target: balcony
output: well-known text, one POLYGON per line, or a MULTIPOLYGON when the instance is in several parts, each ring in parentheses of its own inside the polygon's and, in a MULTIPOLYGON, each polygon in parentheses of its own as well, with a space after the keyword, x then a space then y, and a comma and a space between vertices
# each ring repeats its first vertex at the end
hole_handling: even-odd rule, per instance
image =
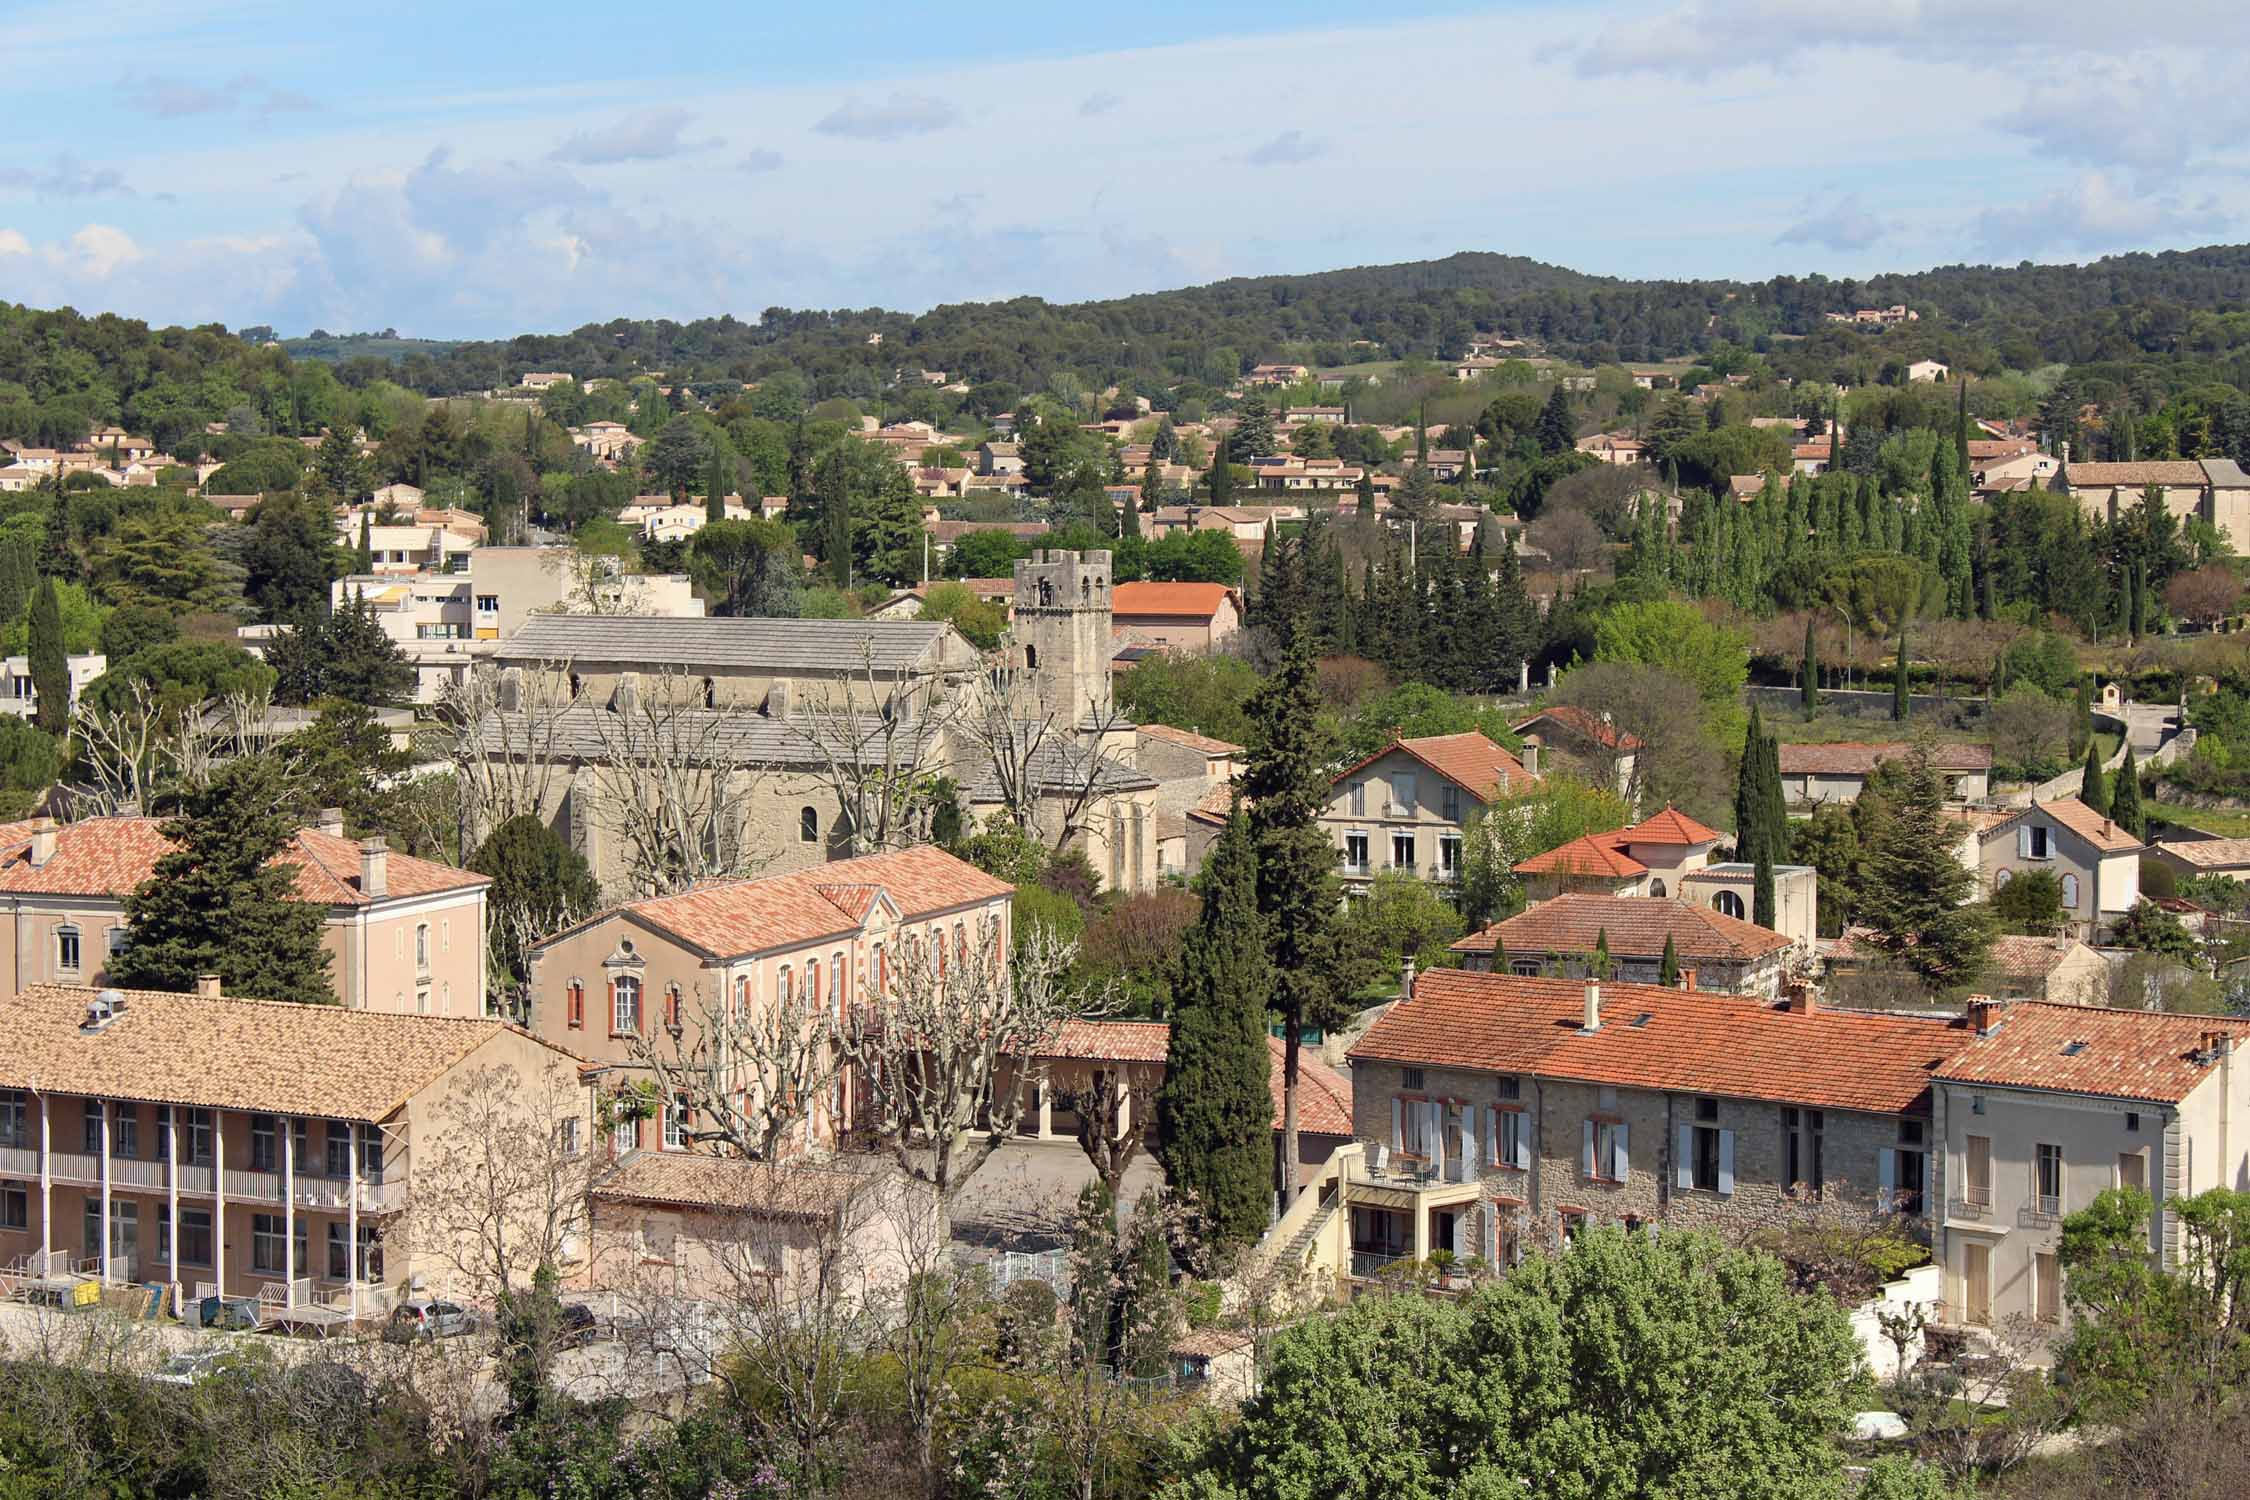
MULTIPOLYGON (((294 1201, 298 1207, 317 1211, 348 1212, 351 1194, 348 1179, 300 1171, 295 1178, 294 1201)), ((168 1165, 162 1160, 112 1157, 110 1183, 113 1191, 141 1194, 168 1192, 168 1165)), ((229 1201, 279 1204, 283 1199, 281 1173, 270 1171, 229 1168, 224 1171, 224 1189, 229 1201)), ((48 1156, 52 1182, 98 1189, 101 1182, 99 1157, 89 1153, 56 1151, 48 1156)), ((358 1192, 360 1212, 389 1213, 405 1207, 406 1183, 362 1178, 358 1192)), ((36 1181, 41 1175, 40 1154, 35 1148, 0 1147, 0 1176, 36 1181)), ((215 1194, 215 1169, 210 1163, 182 1163, 178 1169, 180 1193, 204 1198, 215 1194)))
POLYGON ((1946 1211, 1949 1219, 1976 1222, 1989 1221, 1992 1211, 1989 1198, 1956 1198, 1948 1199, 1946 1211))
POLYGON ((1404 1262, 1410 1262, 1413 1258, 1409 1252, 1399 1251, 1354 1249, 1351 1253, 1351 1274, 1354 1279, 1375 1279, 1391 1266, 1404 1262))
POLYGON ((1358 878, 1367 878, 1372 874, 1371 862, 1365 860, 1355 861, 1347 859, 1339 863, 1340 873, 1347 877, 1358 878))

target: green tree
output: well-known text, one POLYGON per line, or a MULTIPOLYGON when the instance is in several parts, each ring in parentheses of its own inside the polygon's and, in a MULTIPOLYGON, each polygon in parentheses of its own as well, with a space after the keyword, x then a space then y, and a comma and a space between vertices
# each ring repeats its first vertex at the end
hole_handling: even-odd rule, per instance
POLYGON ((1976 880, 1953 853, 1960 835, 1945 813, 1943 780, 1932 764, 1934 743, 1925 732, 1902 761, 1897 791, 1868 848, 1859 892, 1858 917, 1871 929, 1873 944, 1939 990, 1951 989, 1974 981, 1982 969, 1990 942, 1989 913, 1971 902, 1976 880))
POLYGON ((1361 1297, 1336 1314, 1304 1320, 1276 1339, 1263 1387, 1234 1424, 1211 1426, 1189 1474, 1162 1492, 1170 1500, 1449 1500, 1455 1496, 1568 1495, 1591 1500, 1838 1500, 1849 1492, 1836 1442, 1856 1397, 1857 1342, 1833 1299, 1795 1293, 1779 1261, 1689 1230, 1652 1237, 1607 1227, 1585 1231, 1558 1255, 1533 1257, 1459 1302, 1404 1295, 1361 1297))
POLYGON ((1463 873, 1455 896, 1464 917, 1471 926, 1483 926, 1519 912, 1525 900, 1523 881, 1513 870, 1524 861, 1590 834, 1623 827, 1631 821, 1631 810, 1612 788, 1592 786, 1552 769, 1535 785, 1499 796, 1471 814, 1464 829, 1463 873))
POLYGON ((696 479, 708 471, 713 451, 712 439, 703 422, 693 417, 677 416, 667 422, 640 453, 642 471, 661 484, 676 501, 683 499, 696 479))
POLYGON ((60 733, 69 722, 72 709, 71 680, 55 579, 43 578, 30 606, 28 646, 29 668, 35 694, 38 729, 50 734, 60 733))
POLYGON ((2057 1351, 2057 1368, 2093 1420, 2114 1421, 2130 1416, 2160 1397, 2185 1398, 2197 1406, 2239 1386, 2250 1373, 2250 1343, 2242 1313, 2250 1303, 2250 1193, 2220 1186, 2189 1197, 2170 1197, 2165 1206, 2178 1225, 2178 1259, 2169 1268, 2148 1253, 2153 1201, 2139 1188, 2105 1188, 2088 1207, 2065 1217, 2058 1254, 2072 1316, 2070 1331, 2057 1351))
POLYGON ((171 643, 178 639, 179 629, 176 617, 170 610, 155 605, 128 605, 112 610, 102 619, 97 640, 99 648, 110 662, 120 662, 142 650, 171 643))
POLYGON ((1819 670, 1815 625, 1812 615, 1807 615, 1799 676, 1800 703, 1807 721, 1815 715, 1820 705, 1819 670))
POLYGON ((308 704, 324 698, 335 698, 376 707, 410 700, 416 684, 416 670, 381 626, 363 592, 356 592, 333 615, 285 629, 268 643, 268 661, 275 673, 274 700, 286 704, 308 704))
POLYGON ((2010 933, 2050 936, 2061 931, 2065 916, 2059 878, 2049 870, 2023 869, 2015 872, 2006 883, 1996 889, 1991 899, 1993 917, 2003 931, 2010 933))
POLYGON ((1233 482, 1231 456, 1233 444, 1230 436, 1219 439, 1208 473, 1210 503, 1214 506, 1225 506, 1231 503, 1233 482))
POLYGON ((853 555, 859 574, 899 587, 910 585, 921 578, 926 537, 922 527, 922 504, 905 469, 895 464, 888 464, 886 473, 875 489, 870 506, 858 517, 853 534, 853 555))
POLYGON ((1533 432, 1533 437, 1542 453, 1550 456, 1573 450, 1576 437, 1569 396, 1561 381, 1556 381, 1543 407, 1533 432))
POLYGON ((600 893, 587 861, 535 815, 520 813, 497 826, 467 861, 467 869, 492 877, 488 895, 491 958, 495 969, 521 991, 529 981, 528 944, 594 912, 600 893))
POLYGON ((2202 956, 2200 944, 2175 914, 2143 898, 2116 921, 2111 940, 2116 947, 2141 951, 2190 963, 2200 960, 2202 956))
POLYGON ((293 491, 264 498, 251 514, 242 554, 246 573, 244 592, 265 623, 295 623, 319 618, 328 612, 331 580, 337 576, 339 559, 333 521, 326 508, 293 491))
POLYGON ((2109 812, 2109 795, 2098 741, 2089 736, 2087 741, 2080 790, 2077 798, 2098 815, 2107 816, 2109 812))
POLYGON ((963 583, 947 581, 931 585, 917 619, 948 621, 974 645, 987 651, 999 648, 1006 631, 1007 616, 1000 606, 977 598, 963 583))
POLYGON ((1679 600, 1661 600, 1618 603, 1603 613, 1594 627, 1594 661, 1658 667, 1694 685, 1715 727, 1734 724, 1738 697, 1748 674, 1748 640, 1740 631, 1710 622, 1693 606, 1679 600))
POLYGON ((2109 790, 2108 817, 2122 829, 2137 839, 2146 838, 2146 822, 2141 800, 2138 773, 2133 751, 2129 742, 2125 748, 2123 760, 2109 790))
POLYGON ((1172 1191, 1188 1202, 1214 1247, 1248 1246, 1263 1234, 1269 1221, 1271 1158, 1270 1052, 1266 1032, 1266 1006, 1271 987, 1264 920, 1258 908, 1256 854, 1247 816, 1238 803, 1207 859, 1200 878, 1201 916, 1182 938, 1173 990, 1174 1015, 1167 1068, 1155 1098, 1157 1153, 1172 1191))
POLYGON ((1902 626, 1898 634, 1891 711, 1891 717, 1894 722, 1903 722, 1908 718, 1910 710, 1908 653, 1906 629, 1902 626))
POLYGON ((724 500, 731 491, 730 471, 733 467, 732 459, 719 442, 713 442, 704 481, 705 493, 705 516, 707 524, 726 520, 724 500))
POLYGON ((279 760, 268 754, 230 760, 184 797, 182 814, 161 826, 174 847, 125 901, 132 940, 109 960, 109 975, 122 987, 189 992, 200 974, 218 973, 226 993, 240 998, 335 1003, 328 972, 332 957, 321 944, 324 909, 295 899, 296 866, 277 858, 300 827, 299 809, 279 760))
POLYGON ((1298 631, 1286 642, 1280 666, 1251 697, 1248 714, 1254 727, 1241 784, 1251 803, 1260 911, 1265 919, 1274 988, 1270 1004, 1284 1026, 1284 1126, 1275 1171, 1276 1188, 1286 1196, 1293 1191, 1294 1164, 1299 1160, 1298 1121, 1301 1040, 1306 1027, 1338 1027, 1347 1017, 1336 969, 1337 892, 1334 847, 1320 822, 1329 800, 1331 745, 1319 718, 1320 698, 1309 641, 1298 631))
POLYGON ((694 535, 689 544, 689 570, 697 586, 711 602, 713 614, 726 617, 798 617, 804 589, 804 572, 797 539, 789 527, 778 521, 752 517, 710 521, 694 535))
POLYGON ((1669 988, 1677 987, 1680 981, 1680 969, 1674 936, 1668 931, 1661 955, 1657 983, 1661 986, 1669 988))

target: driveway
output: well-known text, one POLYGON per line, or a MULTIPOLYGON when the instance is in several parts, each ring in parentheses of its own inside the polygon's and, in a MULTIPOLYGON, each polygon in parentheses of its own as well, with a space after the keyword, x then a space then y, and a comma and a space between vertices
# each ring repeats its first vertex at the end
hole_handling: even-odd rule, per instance
MULTIPOLYGON (((993 1249, 1040 1250, 1068 1242, 1069 1222, 1081 1190, 1096 1179, 1090 1162, 1074 1142, 1017 1142, 1004 1144, 962 1190, 953 1216, 955 1239, 993 1249)), ((1144 1191, 1162 1188, 1162 1169, 1145 1150, 1136 1156, 1123 1178, 1120 1209, 1128 1212, 1144 1191)))

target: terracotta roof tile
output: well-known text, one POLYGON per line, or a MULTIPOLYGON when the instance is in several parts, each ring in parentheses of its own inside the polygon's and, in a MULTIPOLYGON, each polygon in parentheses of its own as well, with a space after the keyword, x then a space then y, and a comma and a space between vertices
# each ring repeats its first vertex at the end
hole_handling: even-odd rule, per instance
POLYGON ((1543 779, 1528 772, 1514 755, 1476 730, 1459 734, 1397 739, 1335 775, 1331 784, 1339 783, 1393 751, 1402 751, 1484 802, 1519 785, 1528 788, 1543 779))
POLYGON ((1233 586, 1216 583, 1124 582, 1116 584, 1112 592, 1113 615, 1148 615, 1191 618, 1209 621, 1234 592, 1233 586))
POLYGON ((1607 748, 1639 749, 1642 743, 1637 736, 1619 730, 1584 708, 1568 704, 1552 706, 1510 726, 1519 736, 1543 722, 1550 723, 1580 738, 1607 748))
POLYGON ((2205 482, 2205 475, 2199 464, 2192 460, 2093 463, 2073 462, 2067 466, 2068 481, 2074 487, 2084 487, 2165 485, 2201 488, 2205 482))
POLYGON ((2058 825, 2072 832, 2104 853, 2122 853, 2144 848, 2142 842, 2104 815, 2097 813, 2076 797, 2067 797, 2033 804, 1985 831, 1992 833, 2037 811, 2044 811, 2058 825))
MULTIPOLYGON (((1045 1058, 1124 1062, 1163 1065, 1168 1061, 1169 1024, 1160 1022, 1073 1020, 1064 1024, 1054 1043, 1037 1054, 1045 1058)), ((1302 1132, 1349 1137, 1353 1133, 1352 1088, 1349 1079, 1321 1059, 1316 1050, 1300 1049, 1299 1127, 1302 1132)), ((1267 1036, 1270 1060, 1268 1078, 1272 1107, 1272 1128, 1279 1130, 1283 1124, 1286 1046, 1282 1038, 1267 1036)))
POLYGON ((1627 844, 1643 844, 1661 846, 1688 846, 1719 841, 1723 835, 1667 805, 1661 812, 1625 830, 1622 839, 1627 844))
POLYGON ((129 1005, 123 1014, 96 1032, 81 1028, 96 992, 77 986, 34 985, 9 1001, 9 1044, 0 1051, 0 1085, 58 1093, 113 1097, 203 1108, 267 1111, 366 1121, 380 1121, 451 1066, 510 1028, 498 1021, 386 1014, 331 1006, 210 998, 153 991, 122 991, 129 1005))
POLYGON ((831 1213, 842 1207, 866 1180, 858 1173, 804 1163, 771 1164, 698 1153, 642 1150, 625 1157, 615 1174, 593 1190, 594 1199, 719 1211, 776 1214, 809 1217, 831 1213))
POLYGON ((2201 840, 2164 841, 2155 846, 2158 850, 2185 863, 2207 869, 2223 869, 2250 864, 2250 838, 2216 838, 2201 840))
POLYGON ((1932 1070, 1974 1038, 1961 1022, 1828 1009, 1801 1014, 1753 999, 1635 984, 1601 984, 1603 1025, 1591 1035, 1582 1031, 1585 982, 1436 969, 1418 977, 1413 998, 1390 1009, 1352 1049, 1352 1056, 1427 1066, 1519 1073, 1587 1083, 1885 1113, 1914 1109, 1925 1096, 1932 1070))
POLYGON ((1142 724, 1137 727, 1137 733, 1215 756, 1241 754, 1244 747, 1205 735, 1163 724, 1142 724))
POLYGON ((1511 953, 1590 953, 1605 933, 1612 958, 1657 958, 1669 936, 1681 961, 1708 959, 1749 960, 1787 949, 1791 940, 1779 933, 1678 898, 1614 897, 1597 894, 1562 894, 1452 944, 1453 952, 1492 952, 1497 939, 1511 953))
MULTIPOLYGON (((58 828, 54 853, 42 867, 31 864, 29 832, 0 846, 0 893, 124 897, 153 875, 158 862, 177 847, 161 833, 162 818, 115 816, 88 819, 58 828)), ((319 905, 366 905, 377 899, 394 899, 488 886, 490 877, 392 851, 386 857, 387 896, 369 899, 360 892, 361 849, 356 841, 308 828, 299 831, 275 857, 275 862, 296 868, 296 900, 319 905)))
POLYGON ((857 932, 879 889, 911 920, 1009 895, 1014 888, 935 846, 920 846, 831 863, 783 875, 707 883, 682 893, 631 903, 618 909, 707 953, 729 957, 857 932))
MULTIPOLYGON (((1822 744, 1784 743, 1778 747, 1779 770, 1785 775, 1868 775, 1883 761, 1905 758, 1913 747, 1902 742, 1838 742, 1822 744)), ((1931 765, 1941 771, 1989 771, 1994 763, 1990 746, 1953 742, 1934 745, 1931 765)))
POLYGON ((1512 868, 1516 874, 1548 874, 1618 878, 1634 878, 1648 873, 1648 868, 1624 852, 1620 846, 1621 832, 1613 831, 1587 835, 1520 862, 1512 868))
POLYGON ((1064 1022, 1054 1039, 1038 1052, 1039 1057, 1162 1064, 1168 1059, 1169 1024, 1162 1022, 1072 1019, 1064 1022))
POLYGON ((1988 955, 1989 968, 2013 978, 2032 980, 2042 979, 2056 968, 2073 950, 2083 946, 2075 939, 2012 934, 1994 937, 1988 955))
POLYGON ((2207 1017, 2035 1002, 2014 1002, 1999 1010, 1997 1028, 1973 1041, 1936 1070, 1936 1076, 1950 1082, 2028 1088, 2170 1103, 2180 1102, 2209 1075, 2218 1059, 2202 1050, 2208 1033, 2226 1033, 2238 1047, 2250 1038, 2250 1023, 2207 1017))

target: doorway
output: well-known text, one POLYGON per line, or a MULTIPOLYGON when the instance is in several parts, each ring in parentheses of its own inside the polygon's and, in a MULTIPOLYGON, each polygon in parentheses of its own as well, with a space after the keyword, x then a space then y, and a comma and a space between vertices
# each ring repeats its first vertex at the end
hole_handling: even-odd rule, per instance
POLYGON ((1973 1325, 1990 1326, 1991 1320, 1991 1246, 1981 1243, 1968 1243, 1963 1246, 1964 1321, 1973 1325))

